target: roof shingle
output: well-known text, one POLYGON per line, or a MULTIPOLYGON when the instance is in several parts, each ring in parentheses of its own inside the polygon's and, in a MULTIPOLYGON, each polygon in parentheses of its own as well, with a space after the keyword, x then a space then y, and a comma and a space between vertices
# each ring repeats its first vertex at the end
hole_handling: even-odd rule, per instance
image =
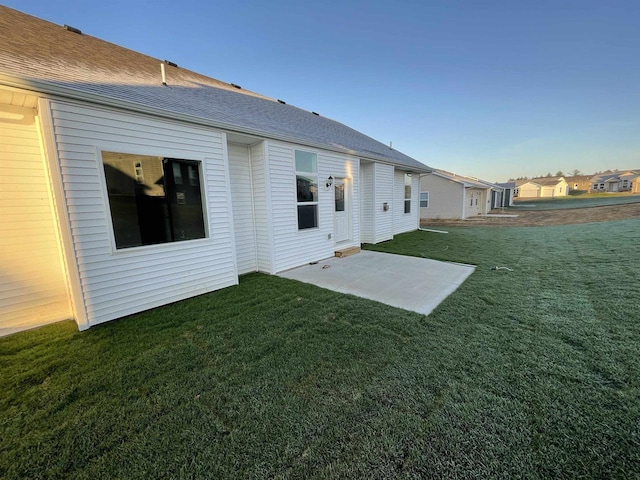
POLYGON ((0 73, 17 79, 22 83, 34 82, 46 93, 65 93, 72 97, 78 93, 126 103, 159 111, 184 115, 207 124, 216 124, 223 128, 311 145, 317 145, 331 150, 346 152, 366 158, 389 162, 419 171, 432 170, 420 162, 339 122, 278 101, 272 98, 178 67, 165 65, 167 86, 162 85, 160 60, 84 34, 75 33, 55 24, 28 15, 0 5, 0 73))

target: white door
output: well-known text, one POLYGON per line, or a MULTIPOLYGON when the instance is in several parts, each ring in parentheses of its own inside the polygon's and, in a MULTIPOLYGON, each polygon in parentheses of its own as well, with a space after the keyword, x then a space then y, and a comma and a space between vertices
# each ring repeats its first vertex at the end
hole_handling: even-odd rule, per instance
POLYGON ((349 212, 348 195, 347 186, 343 180, 336 180, 334 183, 334 218, 335 242, 337 243, 349 240, 349 212))

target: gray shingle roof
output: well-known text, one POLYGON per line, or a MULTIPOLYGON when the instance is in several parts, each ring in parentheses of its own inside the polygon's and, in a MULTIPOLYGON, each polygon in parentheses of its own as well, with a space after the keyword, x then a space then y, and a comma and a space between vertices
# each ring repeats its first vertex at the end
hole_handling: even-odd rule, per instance
POLYGON ((4 84, 15 78, 23 85, 33 82, 35 90, 72 96, 93 96, 159 111, 184 115, 207 124, 214 124, 227 129, 327 148, 331 150, 347 152, 365 158, 393 163, 418 171, 430 171, 430 167, 341 123, 265 96, 182 68, 165 65, 167 86, 162 85, 160 60, 89 36, 68 31, 60 26, 0 5, 0 75, 4 74, 4 84))
POLYGON ((462 184, 467 188, 472 188, 487 189, 491 188, 491 184, 478 179, 472 178, 450 172, 443 170, 439 169, 433 172, 443 177, 445 177, 462 184))

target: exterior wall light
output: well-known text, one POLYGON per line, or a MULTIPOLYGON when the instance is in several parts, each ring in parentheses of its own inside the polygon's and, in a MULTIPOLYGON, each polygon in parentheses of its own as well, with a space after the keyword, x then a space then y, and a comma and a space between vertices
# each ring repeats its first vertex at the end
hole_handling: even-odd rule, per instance
POLYGON ((331 176, 329 176, 326 183, 326 188, 329 189, 333 184, 333 177, 331 176))

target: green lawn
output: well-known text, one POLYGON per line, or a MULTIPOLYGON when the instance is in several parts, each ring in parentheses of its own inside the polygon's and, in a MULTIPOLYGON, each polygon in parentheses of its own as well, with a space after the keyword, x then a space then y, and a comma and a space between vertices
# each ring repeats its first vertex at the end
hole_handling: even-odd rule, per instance
POLYGON ((428 317, 275 277, 256 274, 241 278, 241 285, 99 326, 79 334, 70 321, 0 339, 0 478, 478 478, 638 478, 640 474, 640 286, 638 280, 640 219, 609 223, 537 228, 449 228, 450 234, 413 232, 371 249, 477 264, 478 268, 464 284, 428 317), (514 271, 490 269, 505 265, 514 271))
POLYGON ((640 194, 618 193, 594 193, 563 197, 551 198, 541 198, 522 200, 516 200, 513 206, 508 208, 508 210, 516 211, 529 210, 550 210, 570 208, 580 208, 602 206, 617 205, 640 202, 640 194))

